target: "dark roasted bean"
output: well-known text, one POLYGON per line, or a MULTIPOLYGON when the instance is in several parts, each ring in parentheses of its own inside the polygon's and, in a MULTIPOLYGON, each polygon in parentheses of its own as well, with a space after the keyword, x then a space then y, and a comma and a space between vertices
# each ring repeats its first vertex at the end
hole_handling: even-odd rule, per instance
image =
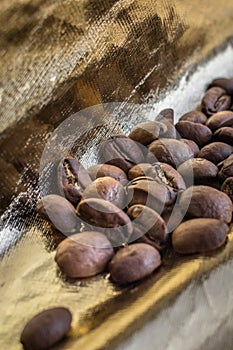
POLYGON ((171 138, 176 139, 176 130, 174 126, 174 113, 173 109, 168 108, 163 110, 157 115, 155 120, 158 121, 162 122, 166 126, 167 130, 163 135, 160 135, 160 138, 171 138))
POLYGON ((202 124, 188 121, 181 121, 176 124, 176 129, 182 138, 184 138, 189 139, 193 141, 200 147, 209 143, 212 137, 212 133, 210 129, 206 126, 202 124))
POLYGON ((149 245, 141 243, 136 243, 121 249, 118 251, 111 261, 109 265, 109 270, 111 275, 111 279, 115 282, 119 284, 125 284, 137 281, 149 275, 157 268, 161 265, 161 260, 159 252, 154 248, 149 245))
POLYGON ((227 194, 232 201, 233 203, 233 177, 228 177, 224 182, 221 188, 222 191, 227 194))
POLYGON ((128 171, 133 165, 144 161, 144 156, 142 151, 138 144, 138 143, 123 135, 115 135, 109 139, 104 142, 101 146, 101 154, 105 162, 109 164, 114 165, 119 167, 127 173, 128 171))
POLYGON ((206 252, 211 251, 218 248, 224 244, 226 240, 227 235, 229 228, 227 224, 221 221, 216 219, 199 218, 195 219, 189 220, 179 225, 174 231, 172 235, 172 244, 174 249, 177 253, 184 254, 202 253, 206 252))
POLYGON ((73 205, 77 205, 81 198, 81 194, 84 188, 91 183, 91 179, 88 174, 88 173, 79 161, 74 158, 68 157, 60 161, 58 168, 58 177, 57 179, 58 185, 61 195, 65 194, 65 196, 73 205))
POLYGON ((221 128, 216 130, 214 134, 214 140, 216 141, 223 142, 229 144, 233 146, 233 127, 223 127, 221 128))
POLYGON ((213 131, 226 126, 233 126, 233 112, 228 110, 227 111, 223 111, 215 114, 207 120, 206 125, 213 131))
POLYGON ((114 255, 114 251, 110 242, 104 234, 97 232, 86 232, 73 235, 66 239, 61 242, 57 248, 56 253, 55 260, 62 272, 66 274, 68 277, 75 278, 80 278, 92 276, 104 271, 106 268, 108 263, 114 255))
POLYGON ((66 334, 69 330, 71 325, 72 317, 71 313, 67 308, 61 307, 54 308, 43 311, 35 316, 27 323, 22 332, 20 340, 23 345, 25 350, 44 350, 49 348, 61 340, 66 334))
POLYGON ((229 145, 225 143, 219 142, 214 142, 207 145, 200 150, 198 154, 199 159, 200 158, 204 158, 210 161, 215 164, 217 164, 219 163, 228 157, 232 154, 232 147, 229 145))
POLYGON ((88 173, 92 180, 93 181, 98 178, 102 177, 109 176, 120 182, 123 185, 127 184, 128 180, 127 179, 126 173, 121 169, 118 167, 108 164, 97 164, 99 165, 95 165, 87 169, 88 173))
POLYGON ((216 86, 222 88, 226 91, 228 95, 233 95, 233 78, 228 79, 226 78, 217 78, 212 81, 209 87, 213 87, 216 86))
POLYGON ((189 146, 178 140, 172 139, 168 139, 164 138, 156 141, 153 141, 149 146, 149 152, 147 158, 148 162, 153 163, 157 162, 158 161, 172 165, 173 167, 177 167, 182 163, 187 160, 194 157, 194 155, 192 151, 189 146))
POLYGON ((218 173, 220 179, 224 181, 227 178, 233 176, 233 155, 231 155, 222 162, 218 164, 218 168, 220 169, 219 174, 218 173))
POLYGON ((104 177, 102 177, 97 179, 94 181, 88 186, 87 186, 82 195, 82 199, 95 198, 100 198, 110 202, 114 204, 118 207, 120 208, 124 208, 126 203, 125 202, 126 197, 125 190, 122 184, 113 178, 108 176, 104 177))
POLYGON ((231 222, 232 214, 232 203, 229 197, 224 193, 214 188, 207 186, 201 186, 192 186, 185 190, 181 195, 179 205, 180 203, 180 208, 184 215, 185 215, 189 218, 215 218, 224 221, 228 223, 231 222))
POLYGON ((91 199, 82 200, 79 204, 77 208, 77 212, 79 216, 82 220, 88 224, 93 225, 98 231, 102 228, 101 232, 104 232, 109 239, 113 245, 120 245, 128 242, 133 230, 132 224, 128 216, 120 209, 113 204, 102 199, 91 198, 91 199))
POLYGON ((65 234, 69 234, 78 232, 80 228, 80 221, 77 216, 75 210, 73 206, 68 200, 63 197, 56 195, 47 195, 37 202, 37 210, 41 216, 51 221, 52 224, 61 232, 65 234))
POLYGON ((196 157, 199 151, 199 148, 197 144, 192 140, 181 138, 180 141, 186 143, 184 144, 188 145, 192 152, 193 152, 194 156, 195 157, 196 157))
POLYGON ((182 115, 179 121, 189 121, 191 122, 205 124, 207 120, 207 118, 205 114, 200 111, 194 110, 182 115))
POLYGON ((219 87, 213 87, 209 89, 208 89, 204 96, 202 100, 202 108, 203 112, 209 116, 210 116, 218 112, 226 110, 231 106, 231 97, 227 94, 225 90, 219 87))
POLYGON ((145 235, 151 240, 156 243, 158 247, 162 246, 166 243, 168 239, 168 235, 167 228, 165 222, 161 216, 157 212, 150 208, 146 206, 138 204, 133 206, 128 209, 127 214, 131 219, 133 224, 134 230, 134 235, 135 239, 141 237, 145 235))
POLYGON ((130 132, 129 137, 130 138, 135 141, 144 145, 147 145, 152 142, 152 141, 157 139, 167 131, 167 128, 165 124, 155 121, 147 121, 149 122, 144 122, 136 125, 136 127, 130 132))

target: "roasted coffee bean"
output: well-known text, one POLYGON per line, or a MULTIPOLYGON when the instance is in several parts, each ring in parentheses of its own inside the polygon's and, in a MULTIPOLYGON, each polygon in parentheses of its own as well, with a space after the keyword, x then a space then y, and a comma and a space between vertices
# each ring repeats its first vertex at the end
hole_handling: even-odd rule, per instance
POLYGON ((214 140, 216 141, 223 142, 229 144, 233 146, 233 127, 223 127, 221 128, 216 130, 214 134, 214 140))
POLYGON ((218 169, 216 165, 209 161, 203 158, 195 158, 188 160, 179 166, 177 170, 182 176, 187 186, 189 186, 193 184, 198 185, 202 184, 203 185, 211 184, 212 182, 216 180, 216 177, 218 173, 218 169))
POLYGON ((144 156, 142 151, 138 144, 138 143, 123 135, 115 135, 109 139, 104 142, 101 146, 101 155, 106 163, 117 166, 127 173, 128 171, 133 165, 144 161, 144 156))
POLYGON ((120 182, 123 185, 127 184, 127 182, 128 182, 126 173, 121 169, 118 167, 112 165, 106 164, 97 164, 99 165, 95 165, 87 169, 88 173, 92 180, 93 181, 98 178, 102 177, 109 176, 120 182))
POLYGON ((179 121, 189 121, 191 122, 205 124, 207 120, 207 118, 205 114, 200 111, 194 110, 182 115, 179 121))
POLYGON ((95 227, 98 227, 98 231, 102 228, 101 232, 104 232, 109 239, 113 245, 120 245, 129 241, 129 239, 133 231, 133 227, 131 222, 128 216, 120 209, 113 204, 102 199, 91 198, 91 199, 82 200, 79 204, 77 208, 77 212, 80 218, 85 222, 95 227))
POLYGON ((207 145, 200 150, 198 154, 199 159, 200 158, 204 158, 210 161, 215 164, 217 164, 219 163, 228 157, 232 154, 232 147, 229 145, 225 143, 219 142, 214 142, 207 145))
MULTIPOLYGON (((172 126, 174 123, 174 110, 170 108, 167 108, 159 112, 158 116, 157 114, 156 120, 163 122, 164 121, 168 121, 172 126)), ((166 137, 168 137, 167 135, 166 137)))
POLYGON ((218 173, 220 179, 224 181, 226 178, 231 177, 233 176, 233 155, 230 156, 222 162, 218 164, 218 168, 220 169, 219 174, 218 173))
POLYGON ((215 218, 226 222, 227 223, 231 222, 232 214, 232 203, 229 197, 224 193, 214 188, 207 186, 192 186, 185 190, 181 195, 179 205, 180 203, 180 208, 184 215, 188 218, 215 218))
POLYGON ((227 224, 219 220, 215 219, 201 218, 189 220, 180 224, 174 231, 172 235, 172 245, 174 249, 177 253, 184 254, 203 253, 211 251, 218 248, 224 244, 226 240, 227 235, 229 228, 227 224))
POLYGON ((231 105, 231 96, 227 95, 226 91, 223 89, 219 87, 213 87, 209 89, 208 89, 204 96, 202 100, 202 110, 206 115, 210 116, 218 112, 228 110, 231 105))
POLYGON ((51 221, 51 222, 58 230, 64 234, 69 234, 78 232, 80 228, 80 221, 77 216, 75 210, 73 206, 68 200, 63 197, 56 195, 50 195, 46 196, 37 202, 37 210, 41 216, 51 221))
POLYGON ((181 121, 177 123, 175 127, 179 134, 182 138, 190 139, 193 141, 200 147, 209 143, 212 137, 212 131, 206 126, 202 124, 188 121, 181 121))
POLYGON ((106 269, 108 263, 114 255, 114 251, 110 242, 107 237, 103 234, 98 232, 84 232, 73 235, 66 239, 61 242, 57 248, 56 253, 55 260, 59 267, 61 271, 69 277, 74 278, 80 278, 92 276, 102 272, 106 269))
POLYGON ((119 284, 125 284, 133 282, 140 280, 149 275, 157 268, 161 265, 161 260, 159 252, 154 248, 149 245, 141 243, 137 243, 126 247, 119 250, 110 262, 109 267, 110 274, 113 281, 119 284))
POLYGON ((233 112, 228 110, 227 110, 215 114, 207 120, 206 125, 207 126, 213 131, 214 131, 220 128, 227 126, 233 127, 233 112))
POLYGON ((144 122, 136 125, 136 127, 130 132, 129 137, 130 138, 135 141, 144 145, 147 145, 152 142, 152 141, 157 139, 167 131, 167 128, 165 124, 155 121, 147 121, 149 122, 144 122))
POLYGON ((163 211, 165 205, 167 205, 174 201, 175 199, 174 193, 169 191, 165 185, 158 183, 151 178, 147 177, 140 177, 131 181, 127 186, 126 190, 128 194, 128 200, 129 204, 128 205, 129 207, 138 204, 146 205, 159 213, 163 211))
POLYGON ((56 307, 43 311, 32 318, 26 325, 21 334, 20 340, 25 350, 40 350, 47 349, 54 345, 65 337, 71 326, 72 316, 70 312, 67 308, 61 307, 56 307))
POLYGON ((218 79, 214 79, 209 86, 209 88, 212 87, 219 87, 223 89, 227 92, 228 95, 233 95, 233 78, 228 79, 226 78, 216 78, 218 79))
POLYGON ((80 200, 83 189, 91 183, 91 179, 87 171, 77 159, 68 157, 60 161, 58 168, 58 177, 57 179, 58 185, 61 195, 65 194, 65 196, 72 204, 76 206, 80 200))
POLYGON ((189 146, 178 140, 172 139, 168 139, 164 138, 164 139, 157 140, 152 142, 149 146, 149 152, 147 158, 148 163, 153 163, 157 160, 161 162, 169 164, 175 168, 185 161, 189 159, 194 157, 194 155, 192 151, 189 146))
POLYGON ((233 177, 228 177, 224 182, 221 188, 222 191, 227 194, 232 201, 233 203, 233 177))
POLYGON ((141 237, 145 235, 151 240, 156 243, 157 246, 160 247, 165 245, 168 239, 168 235, 167 228, 165 222, 161 216, 157 212, 150 208, 146 206, 138 204, 133 206, 128 209, 127 214, 131 219, 133 223, 134 230, 133 237, 137 238, 141 237))
POLYGON ((144 163, 136 165, 132 168, 130 170, 128 174, 129 179, 132 180, 136 178, 144 176, 149 177, 153 179, 157 182, 164 185, 169 186, 174 190, 177 192, 179 191, 183 191, 186 187, 183 179, 181 175, 171 166, 169 164, 156 162, 158 163, 151 164, 149 163, 144 163))
POLYGON ((194 156, 195 157, 196 157, 199 151, 199 148, 197 144, 192 140, 181 138, 180 141, 186 143, 184 144, 188 145, 192 152, 193 152, 194 156))
POLYGON ((98 198, 103 199, 112 203, 116 205, 117 207, 124 208, 125 206, 126 195, 125 190, 122 184, 113 178, 111 177, 105 176, 107 177, 102 177, 97 179, 89 185, 87 186, 82 195, 82 199, 94 198, 98 198))

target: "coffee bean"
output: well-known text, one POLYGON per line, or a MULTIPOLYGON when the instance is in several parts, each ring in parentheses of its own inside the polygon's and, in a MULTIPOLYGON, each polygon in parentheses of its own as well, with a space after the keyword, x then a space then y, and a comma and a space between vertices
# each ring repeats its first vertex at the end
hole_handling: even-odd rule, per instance
POLYGON ((215 114, 207 120, 206 125, 207 126, 213 131, 215 131, 220 128, 227 126, 233 127, 233 112, 228 110, 227 110, 215 114))
POLYGON ((67 308, 61 307, 56 307, 44 311, 40 313, 35 316, 27 323, 22 332, 20 340, 23 345, 25 350, 41 350, 49 348, 58 342, 63 338, 69 330, 71 325, 72 317, 71 313, 67 308))
POLYGON ((84 232, 73 235, 66 239, 61 242, 58 246, 56 252, 55 260, 62 272, 66 274, 68 277, 75 278, 80 278, 92 276, 102 272, 106 269, 108 263, 114 255, 114 251, 111 244, 105 235, 101 233, 97 232, 84 232))
POLYGON ((180 208, 184 215, 188 218, 215 218, 223 221, 227 223, 231 222, 232 214, 232 203, 229 197, 224 193, 214 188, 207 186, 199 185, 201 186, 192 186, 185 190, 181 195, 179 205, 180 203, 180 208))
POLYGON ((176 129, 182 138, 190 139, 190 140, 194 141, 197 145, 201 147, 206 144, 209 143, 212 137, 212 133, 210 129, 206 126, 202 124, 188 121, 181 121, 176 124, 176 129))
POLYGON ((154 248, 149 245, 141 243, 136 243, 121 249, 118 251, 111 261, 109 265, 109 270, 111 275, 111 279, 115 282, 119 284, 125 284, 137 281, 142 279, 149 275, 157 268, 161 265, 161 260, 159 252, 154 248))
POLYGON ((227 194, 232 201, 233 203, 233 177, 228 177, 224 182, 221 188, 222 191, 227 194))
POLYGON ((179 120, 180 121, 189 121, 191 122, 205 124, 207 120, 207 118, 205 114, 200 111, 195 110, 184 114, 184 116, 183 114, 179 120))
POLYGON ((106 164, 97 164, 99 165, 95 165, 87 169, 88 173, 92 180, 93 181, 98 178, 102 177, 109 176, 120 182, 122 185, 126 185, 128 181, 127 178, 127 177, 124 171, 118 167, 112 165, 106 164))
POLYGON ((144 156, 142 151, 138 144, 138 143, 123 135, 115 135, 109 139, 104 142, 101 146, 101 154, 105 162, 109 164, 117 166, 127 173, 128 171, 133 165, 144 161, 144 156))
POLYGON ((45 218, 51 221, 51 222, 61 233, 66 234, 75 233, 79 231, 80 227, 80 221, 76 214, 75 209, 71 203, 66 199, 60 196, 51 194, 44 197, 37 202, 37 210, 40 215, 45 218))
POLYGON ((226 240, 227 235, 229 228, 227 224, 221 221, 216 219, 199 218, 197 219, 192 219, 180 224, 174 231, 172 235, 172 245, 174 249, 177 253, 184 254, 203 253, 211 251, 218 248, 224 244, 226 240))
POLYGON ((220 163, 218 165, 219 170, 220 168, 219 174, 218 174, 220 179, 224 181, 227 178, 233 176, 233 155, 230 155, 230 156, 220 163))
POLYGON ((218 169, 216 165, 209 161, 203 158, 195 158, 188 160, 179 166, 177 170, 182 176, 187 186, 190 186, 194 184, 197 185, 201 185, 199 184, 205 185, 210 184, 210 186, 212 182, 216 180, 216 177, 218 173, 218 169))
POLYGON ((216 87, 216 86, 221 88, 225 90, 226 91, 228 95, 233 95, 233 78, 228 79, 226 78, 216 78, 218 79, 214 79, 209 86, 210 87, 216 87))
POLYGON ((200 158, 204 158, 210 161, 215 164, 217 164, 225 159, 232 154, 232 147, 229 145, 225 143, 219 142, 214 142, 207 145, 200 150, 198 154, 199 159, 200 158))
POLYGON ((149 152, 147 158, 148 163, 153 163, 157 160, 161 162, 169 164, 174 167, 178 166, 185 161, 189 159, 194 157, 194 155, 189 146, 178 140, 172 139, 168 139, 164 138, 164 139, 157 140, 152 142, 149 146, 149 152))
POLYGON ((176 130, 174 126, 174 110, 170 108, 168 108, 163 110, 156 116, 155 120, 160 122, 164 124, 166 126, 167 130, 166 132, 160 135, 160 138, 169 138, 176 139, 177 135, 176 134, 176 130))
POLYGON ((223 142, 229 144, 233 146, 233 127, 223 127, 221 128, 216 130, 214 134, 214 140, 216 141, 223 142))
POLYGON ((120 208, 124 208, 126 204, 125 202, 126 198, 126 195, 125 190, 122 184, 113 178, 111 177, 105 176, 107 177, 102 177, 97 179, 89 185, 87 186, 82 195, 82 199, 94 198, 98 198, 103 199, 110 202, 114 204, 118 207, 120 208))
POLYGON ((157 139, 167 131, 167 128, 165 124, 157 122, 158 121, 149 121, 143 123, 137 124, 135 128, 130 132, 129 137, 130 138, 135 141, 144 145, 147 145, 152 142, 152 141, 157 139))
POLYGON ((155 182, 152 178, 146 177, 140 177, 133 180, 128 184, 126 189, 128 196, 129 207, 138 204, 146 205, 153 209, 159 213, 163 211, 165 205, 169 204, 176 199, 170 196, 174 196, 173 192, 169 192, 166 186, 155 182))
POLYGON ((202 110, 206 115, 210 116, 218 112, 227 110, 231 105, 231 97, 227 94, 225 90, 219 87, 213 87, 209 89, 208 89, 204 96, 202 100, 202 110))
POLYGON ((102 199, 90 198, 92 199, 88 199, 82 200, 79 204, 77 208, 77 212, 79 216, 82 220, 88 224, 92 225, 98 229, 103 228, 103 231, 106 235, 113 245, 120 245, 126 243, 129 239, 133 231, 132 223, 127 215, 120 209, 113 204, 102 199))
POLYGON ((199 148, 197 144, 192 140, 181 138, 180 141, 186 143, 184 144, 188 145, 192 152, 193 152, 194 156, 195 157, 196 157, 199 151, 199 148))
POLYGON ((127 213, 133 222, 134 231, 133 235, 135 239, 145 235, 151 240, 156 243, 157 246, 160 247, 165 245, 168 239, 168 235, 167 228, 165 222, 161 216, 157 212, 150 208, 146 206, 138 204, 133 206, 128 209, 127 213))
POLYGON ((88 173, 79 161, 74 158, 68 157, 60 161, 58 168, 58 176, 57 180, 61 195, 65 194, 65 196, 72 204, 76 206, 80 200, 82 192, 85 187, 91 183, 91 179, 88 174, 88 173))

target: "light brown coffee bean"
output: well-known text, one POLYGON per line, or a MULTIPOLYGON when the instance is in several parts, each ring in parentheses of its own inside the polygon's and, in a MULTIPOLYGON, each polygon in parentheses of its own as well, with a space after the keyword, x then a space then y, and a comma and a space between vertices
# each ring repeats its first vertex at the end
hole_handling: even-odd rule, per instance
POLYGON ((220 128, 227 126, 233 127, 233 112, 228 110, 225 111, 219 112, 213 115, 207 120, 206 124, 213 132, 220 128))
POLYGON ((229 228, 227 224, 217 219, 198 218, 196 219, 192 219, 180 224, 174 231, 172 235, 172 244, 173 248, 177 253, 184 254, 203 253, 211 251, 216 249, 220 247, 225 243, 227 235, 229 228))
POLYGON ((152 141, 157 139, 167 131, 167 127, 165 124, 155 121, 149 121, 141 123, 140 123, 135 126, 131 131, 128 137, 135 141, 144 145, 147 145, 152 142, 152 141))
POLYGON ((118 167, 108 164, 99 164, 88 168, 87 170, 90 177, 91 177, 92 181, 96 180, 98 178, 102 177, 109 176, 120 182, 122 185, 126 185, 127 183, 128 182, 126 173, 121 169, 118 167))
POLYGON ((193 152, 194 156, 195 157, 196 157, 199 151, 199 148, 197 144, 192 140, 182 138, 179 140, 183 142, 187 145, 188 145, 192 152, 193 152))

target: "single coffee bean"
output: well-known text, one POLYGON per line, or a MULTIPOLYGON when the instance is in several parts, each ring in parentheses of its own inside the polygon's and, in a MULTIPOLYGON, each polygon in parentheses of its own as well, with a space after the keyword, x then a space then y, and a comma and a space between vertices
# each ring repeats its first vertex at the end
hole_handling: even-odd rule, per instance
POLYGON ((206 126, 202 124, 189 121, 180 121, 175 125, 176 129, 182 138, 184 138, 189 139, 193 141, 200 147, 209 143, 212 137, 212 131, 206 126))
POLYGON ((200 150, 198 154, 199 159, 200 158, 204 158, 210 161, 215 164, 218 164, 232 154, 232 150, 233 151, 231 146, 225 143, 219 142, 214 142, 207 145, 200 150))
POLYGON ((113 204, 109 202, 102 199, 90 198, 81 201, 77 208, 77 214, 84 222, 98 228, 98 232, 102 227, 104 230, 100 232, 104 232, 113 245, 120 245, 128 242, 131 235, 133 231, 133 227, 129 217, 120 209, 113 204))
POLYGON ((98 232, 84 232, 73 235, 66 239, 61 242, 58 246, 56 252, 55 260, 62 272, 66 274, 68 277, 75 278, 80 278, 92 276, 102 272, 106 269, 108 263, 114 255, 114 251, 110 242, 107 237, 103 234, 98 232))
POLYGON ((155 182, 152 178, 146 177, 140 177, 131 181, 127 186, 126 190, 128 194, 128 200, 129 204, 128 205, 129 207, 138 204, 146 205, 159 213, 163 211, 165 205, 169 204, 176 199, 170 196, 174 196, 173 192, 169 192, 169 191, 165 185, 155 182))
POLYGON ((218 112, 227 110, 231 105, 231 96, 227 95, 226 91, 223 89, 219 87, 213 87, 209 89, 208 89, 205 94, 202 100, 202 110, 206 115, 210 116, 218 112))
POLYGON ((155 121, 148 121, 136 125, 136 127, 130 132, 129 137, 130 138, 135 141, 144 145, 147 145, 152 142, 152 141, 157 139, 167 131, 167 128, 165 124, 155 121))
POLYGON ((157 246, 160 247, 165 245, 168 239, 168 234, 166 224, 162 217, 158 213, 152 209, 146 206, 138 204, 133 206, 128 209, 127 214, 131 219, 133 224, 134 230, 133 237, 137 238, 141 237, 145 235, 151 240, 156 243, 157 246))
POLYGON ((191 122, 205 124, 207 120, 207 118, 205 114, 200 111, 194 110, 182 115, 179 121, 189 121, 191 122))
POLYGON ((37 202, 37 210, 40 215, 51 222, 58 230, 64 234, 69 234, 78 232, 80 229, 80 221, 77 216, 75 210, 73 206, 68 200, 63 197, 56 195, 51 194, 44 197, 37 202))
POLYGON ((227 126, 233 127, 233 112, 228 110, 227 110, 215 114, 207 120, 206 125, 207 126, 213 131, 215 131, 220 128, 227 126))
POLYGON ((180 203, 180 208, 184 215, 188 218, 215 218, 223 221, 227 223, 231 222, 232 214, 232 203, 229 197, 224 193, 214 188, 207 186, 199 185, 201 186, 192 186, 185 190, 181 195, 179 205, 180 203))
POLYGON ((99 165, 95 165, 87 169, 88 173, 92 180, 93 181, 98 178, 102 177, 109 176, 120 182, 122 185, 126 185, 127 183, 128 182, 126 173, 121 169, 118 167, 112 165, 106 164, 97 164, 99 165))
POLYGON ((54 345, 64 338, 66 334, 69 330, 71 325, 72 317, 70 312, 67 308, 61 307, 56 307, 41 312, 32 318, 26 325, 23 330, 21 334, 20 340, 23 345, 25 350, 40 350, 47 349, 54 345))
POLYGON ((161 265, 161 260, 159 252, 156 249, 149 245, 141 243, 137 243, 126 247, 119 250, 110 262, 109 267, 110 274, 113 281, 119 284, 125 284, 137 281, 142 279, 149 275, 157 268, 161 265))
POLYGON ((233 176, 233 155, 230 155, 230 156, 220 163, 218 165, 219 170, 220 168, 219 174, 218 174, 220 179, 224 181, 227 178, 233 176))
POLYGON ((199 148, 197 144, 192 140, 181 138, 180 141, 186 143, 184 144, 188 145, 192 152, 193 152, 194 156, 195 157, 196 157, 199 151, 199 148))
POLYGON ((164 124, 166 126, 167 130, 166 132, 160 135, 160 138, 171 138, 176 139, 176 130, 174 126, 174 110, 170 108, 168 108, 163 110, 156 116, 155 120, 160 122, 164 124))
POLYGON ((138 144, 138 143, 123 135, 115 135, 109 139, 104 142, 101 146, 101 154, 105 162, 109 164, 117 166, 127 173, 131 167, 139 162, 144 162, 144 156, 142 151, 138 144))
POLYGON ((157 159, 160 163, 161 162, 169 164, 175 168, 185 161, 189 159, 194 157, 194 155, 189 146, 178 140, 172 139, 168 139, 164 138, 164 139, 157 140, 152 142, 149 146, 149 152, 147 157, 147 161, 150 163, 154 163, 157 159))
POLYGON ((216 141, 223 142, 229 144, 233 146, 233 127, 223 127, 221 128, 216 130, 214 134, 214 140, 216 141))
POLYGON ((82 195, 82 199, 94 198, 98 198, 103 199, 110 202, 114 204, 118 207, 120 208, 124 208, 126 204, 126 195, 125 190, 122 184, 113 178, 111 177, 105 176, 107 177, 102 177, 97 179, 89 185, 87 186, 82 195))
POLYGON ((233 177, 228 177, 224 182, 221 188, 222 191, 227 194, 232 201, 233 203, 233 177))
POLYGON ((209 161, 203 158, 195 158, 188 160, 179 166, 177 170, 182 176, 187 186, 190 186, 194 184, 197 185, 205 185, 210 184, 210 186, 212 182, 216 180, 216 177, 218 173, 218 169, 216 165, 209 161))
POLYGON ((58 172, 57 177, 58 187, 62 196, 64 194, 67 199, 75 206, 77 205, 80 200, 83 189, 91 183, 91 179, 87 171, 77 159, 69 157, 61 160, 58 167, 58 172))
POLYGON ((201 218, 197 218, 181 223, 174 231, 172 235, 172 245, 174 249, 177 253, 184 254, 203 253, 211 251, 217 249, 225 243, 227 235, 229 228, 227 224, 219 220, 215 219, 201 218))
POLYGON ((233 78, 228 79, 226 78, 217 78, 212 81, 209 87, 216 87, 216 86, 221 88, 225 90, 226 91, 228 95, 233 95, 233 78))

